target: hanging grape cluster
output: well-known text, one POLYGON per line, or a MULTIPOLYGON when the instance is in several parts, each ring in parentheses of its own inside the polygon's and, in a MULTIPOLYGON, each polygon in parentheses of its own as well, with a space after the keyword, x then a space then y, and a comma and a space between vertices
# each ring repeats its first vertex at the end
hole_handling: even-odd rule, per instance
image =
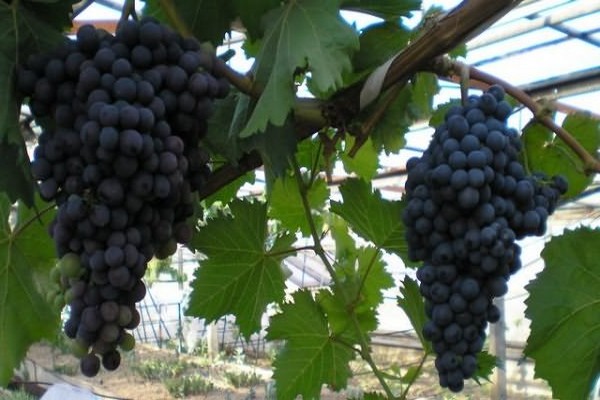
POLYGON ((202 49, 196 40, 185 38, 148 17, 140 22, 129 20, 121 24, 114 35, 86 24, 77 31, 76 40, 66 40, 54 53, 31 56, 18 70, 17 90, 28 99, 31 112, 42 129, 31 165, 32 174, 39 183, 40 196, 47 201, 54 201, 59 209, 49 229, 60 261, 53 271, 56 285, 50 297, 57 306, 68 305, 69 317, 64 326, 65 335, 74 339, 75 351, 81 358, 81 371, 88 376, 97 375, 101 363, 107 371, 116 369, 120 363, 119 348, 126 351, 134 346, 133 336, 127 331, 139 325, 140 317, 135 305, 145 296, 146 288, 142 281, 148 261, 153 257, 166 257, 175 251, 177 244, 189 241, 193 229, 185 222, 193 213, 194 192, 202 187, 210 173, 208 152, 202 145, 214 99, 226 96, 230 86, 216 71, 220 60, 212 52, 202 49))
POLYGON ((527 175, 518 157, 522 146, 517 131, 506 126, 506 120, 512 111, 502 87, 495 85, 480 96, 470 96, 466 105, 453 107, 447 111, 444 123, 437 127, 429 146, 420 158, 412 158, 407 162, 408 175, 406 186, 407 205, 403 213, 410 259, 423 262, 417 273, 428 319, 423 329, 423 336, 431 342, 436 355, 435 365, 438 372, 440 385, 456 392, 463 390, 464 380, 473 376, 477 369, 477 354, 482 350, 486 336, 487 323, 498 322, 500 314, 492 299, 506 294, 508 278, 521 267, 519 245, 514 241, 529 235, 541 235, 545 232, 547 218, 554 210, 560 195, 567 191, 567 181, 560 176, 549 178, 542 174, 527 175))

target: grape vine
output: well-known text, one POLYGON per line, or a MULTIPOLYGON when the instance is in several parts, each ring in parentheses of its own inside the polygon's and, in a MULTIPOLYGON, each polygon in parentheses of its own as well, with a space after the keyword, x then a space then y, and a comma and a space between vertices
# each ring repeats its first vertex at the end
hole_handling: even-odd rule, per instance
MULTIPOLYGON (((519 239, 545 235, 547 220, 560 203, 582 194, 599 170, 600 126, 590 115, 569 115, 562 124, 525 93, 507 82, 452 59, 465 49, 460 45, 515 7, 519 0, 469 0, 447 13, 431 12, 415 29, 404 26, 404 19, 420 9, 420 1, 390 2, 343 0, 338 2, 257 0, 246 2, 170 0, 125 1, 114 32, 83 24, 68 40, 63 30, 94 1, 55 0, 51 6, 32 0, 0 3, 0 25, 9 27, 0 39, 0 85, 6 93, 0 117, 0 212, 4 216, 0 245, 0 346, 8 352, 0 366, 0 385, 6 384, 30 345, 48 336, 63 310, 62 332, 70 339, 82 373, 89 377, 119 368, 122 352, 135 348, 133 332, 141 321, 137 305, 147 293, 143 280, 150 259, 169 257, 181 243, 202 256, 190 287, 186 314, 210 322, 232 314, 243 338, 261 332, 268 308, 275 306, 266 329, 266 339, 284 342, 272 365, 278 399, 317 398, 324 385, 339 391, 350 383, 352 361, 372 371, 381 392, 364 393, 364 399, 406 399, 433 362, 442 388, 456 392, 464 390, 466 382, 490 375, 494 357, 483 352, 487 327, 501 318, 493 300, 507 293, 509 277, 521 268, 519 239), (377 362, 371 334, 378 329, 378 316, 387 290, 397 290, 399 307, 408 317, 424 349, 414 365, 389 369, 377 362), (382 171, 381 154, 396 154, 406 146, 405 135, 415 122, 427 120, 437 126, 424 155, 377 177, 407 176, 403 199, 387 200, 374 186, 375 176, 382 171), (295 279, 283 260, 307 253, 314 257, 329 284, 310 290, 287 285, 295 279), (232 28, 244 31, 246 52, 256 60, 247 72, 233 70, 215 51, 232 28), (460 75, 463 104, 433 112, 433 97, 439 89, 438 80, 460 75), (267 193, 251 200, 234 198, 242 184, 253 181, 253 171, 263 166, 267 193), (506 126, 513 100, 532 110, 534 118, 521 133, 506 126), (357 11, 383 19, 359 30, 341 17, 341 10, 357 11), (402 257, 408 276, 396 283, 387 255, 402 257), (468 84, 485 82, 483 94, 466 97, 468 84), (20 313, 39 317, 52 308, 55 314, 17 324, 20 313), (354 177, 332 180, 335 165, 354 177), (38 139, 30 160, 24 143, 38 139), (30 251, 38 243, 43 251, 30 251)), ((598 232, 590 229, 555 238, 542 255, 549 267, 530 286, 526 315, 533 324, 524 354, 535 359, 536 374, 548 381, 556 398, 582 398, 598 370, 590 360, 600 349, 586 328, 599 326, 595 280, 580 277, 599 276, 593 245, 579 258, 577 238, 598 239, 598 232), (585 288, 586 295, 572 300, 558 281, 585 288), (572 264, 573 273, 555 272, 560 265, 572 264), (566 301, 557 305, 552 294, 561 292, 566 301), (576 341, 573 355, 563 349, 576 341), (563 352, 559 364, 553 355, 563 352)))

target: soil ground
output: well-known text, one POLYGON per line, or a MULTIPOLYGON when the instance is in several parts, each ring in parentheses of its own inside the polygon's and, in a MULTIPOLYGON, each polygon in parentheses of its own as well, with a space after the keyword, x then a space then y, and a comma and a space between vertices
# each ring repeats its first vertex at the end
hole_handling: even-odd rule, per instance
MULTIPOLYGON (((110 396, 117 399, 146 400, 167 400, 176 399, 167 390, 164 380, 154 380, 144 379, 139 372, 139 366, 152 361, 162 361, 175 365, 179 362, 193 363, 193 373, 201 375, 214 384, 213 389, 208 393, 185 396, 187 400, 237 400, 268 399, 265 392, 271 379, 270 359, 258 358, 249 359, 242 356, 220 356, 211 361, 205 356, 177 355, 174 350, 156 348, 138 344, 133 352, 124 355, 119 369, 114 372, 101 371, 96 378, 86 378, 79 374, 78 361, 70 354, 61 352, 58 348, 45 344, 37 344, 30 349, 27 358, 39 367, 58 375, 67 382, 82 387, 88 388, 100 396, 110 396), (236 374, 253 372, 262 377, 263 381, 253 387, 235 388, 227 379, 227 372, 236 374)), ((431 360, 423 365, 423 374, 411 388, 408 399, 417 400, 433 399, 456 400, 479 399, 490 398, 491 384, 479 386, 472 381, 468 381, 463 392, 458 395, 454 395, 439 388, 436 374, 431 360)), ((359 398, 362 392, 381 390, 379 384, 364 363, 353 362, 351 366, 353 377, 348 384, 348 390, 337 393, 324 388, 321 394, 322 400, 337 400, 359 398)), ((418 365, 420 353, 409 349, 385 348, 374 348, 373 354, 377 364, 392 371, 395 364, 404 366, 402 372, 406 373, 408 367, 418 365)), ((528 396, 524 397, 512 394, 509 399, 546 399, 547 397, 528 396)), ((391 382, 395 389, 399 388, 400 383, 391 382)))

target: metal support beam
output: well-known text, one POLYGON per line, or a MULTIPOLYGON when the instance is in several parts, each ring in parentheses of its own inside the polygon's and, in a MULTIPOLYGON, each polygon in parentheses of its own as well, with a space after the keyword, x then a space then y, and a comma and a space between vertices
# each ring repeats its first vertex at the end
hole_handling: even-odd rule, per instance
POLYGON ((600 11, 600 2, 581 1, 565 6, 562 10, 551 16, 542 16, 529 20, 522 20, 518 22, 503 25, 496 27, 492 27, 474 39, 467 43, 467 49, 472 50, 481 47, 493 44, 500 41, 513 38, 531 31, 560 23, 596 12, 600 11))

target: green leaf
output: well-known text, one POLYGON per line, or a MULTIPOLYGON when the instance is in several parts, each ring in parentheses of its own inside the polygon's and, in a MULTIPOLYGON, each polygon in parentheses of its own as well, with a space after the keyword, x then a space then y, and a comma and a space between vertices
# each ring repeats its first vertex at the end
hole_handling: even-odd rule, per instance
POLYGON ((0 142, 0 169, 2 172, 0 175, 0 191, 6 194, 13 203, 20 199, 28 205, 33 205, 34 185, 29 167, 30 163, 25 151, 25 144, 19 145, 11 143, 0 142))
MULTIPOLYGON (((386 112, 375 126, 371 134, 372 139, 375 147, 379 152, 382 148, 387 154, 396 153, 406 145, 405 135, 414 121, 409 112, 412 96, 412 91, 406 86, 391 104, 386 112)), ((367 115, 372 108, 381 107, 381 103, 385 99, 380 99, 367 109, 367 115)))
POLYGON ((253 184, 255 181, 255 176, 254 171, 245 174, 236 179, 209 196, 203 200, 205 208, 206 208, 216 202, 219 202, 223 204, 227 204, 236 197, 239 190, 244 184, 248 183, 253 184))
POLYGON ((424 119, 430 116, 433 110, 433 97, 439 92, 439 88, 437 76, 435 74, 426 72, 421 72, 416 74, 412 81, 412 103, 413 119, 424 119))
POLYGON ((347 136, 345 140, 346 151, 340 155, 344 168, 347 173, 355 173, 360 177, 369 180, 376 175, 379 164, 379 155, 377 150, 374 145, 372 139, 368 138, 352 158, 348 153, 353 147, 355 142, 355 138, 351 136, 347 136))
MULTIPOLYGON (((172 0, 173 5, 178 15, 185 23, 195 37, 202 42, 209 41, 215 46, 221 44, 226 35, 231 29, 231 24, 236 16, 230 0, 221 1, 199 0, 192 1, 184 0, 172 0)), ((163 9, 163 2, 159 0, 145 0, 146 5, 144 9, 144 14, 155 17, 159 20, 167 23, 171 23, 163 9)))
POLYGON ((317 300, 326 312, 333 333, 341 336, 354 343, 358 343, 362 335, 377 329, 377 308, 383 301, 383 290, 388 289, 394 286, 394 280, 385 267, 385 263, 381 260, 381 253, 373 247, 359 249, 336 266, 337 284, 333 285, 332 291, 324 290, 320 292, 317 300), (356 332, 355 318, 358 322, 361 332, 356 332))
MULTIPOLYGON (((279 179, 275 180, 269 198, 270 212, 270 216, 282 222, 283 226, 293 232, 299 229, 304 236, 310 235, 310 225, 305 212, 301 194, 295 177, 287 175, 279 179)), ((311 186, 307 188, 306 196, 312 212, 312 215, 318 230, 323 224, 321 213, 329 196, 329 190, 326 183, 323 179, 315 179, 311 186)))
POLYGON ((460 100, 454 99, 444 103, 438 105, 435 110, 432 114, 429 120, 429 126, 435 128, 444 122, 445 118, 445 115, 450 108, 455 105, 460 105, 460 100))
POLYGON ((480 379, 491 382, 490 378, 492 374, 495 367, 499 367, 500 362, 498 358, 491 354, 486 351, 482 351, 477 354, 477 368, 475 372, 471 378, 481 385, 480 379))
POLYGON ((276 126, 268 123, 265 131, 244 139, 242 143, 243 150, 247 152, 254 150, 258 151, 263 161, 268 186, 274 178, 284 175, 285 171, 289 168, 291 159, 297 150, 297 139, 292 118, 288 118, 282 126, 276 126))
POLYGON ((355 71, 371 70, 387 61, 392 56, 407 45, 410 35, 410 31, 396 21, 384 21, 366 27, 361 33, 359 39, 360 47, 359 51, 354 54, 352 61, 355 71))
POLYGON ((328 213, 328 223, 331 234, 335 242, 336 260, 342 261, 353 255, 356 251, 356 241, 350 234, 348 224, 344 219, 333 213, 328 213))
POLYGON ((269 123, 279 127, 285 122, 293 105, 295 95, 294 74, 298 68, 310 70, 312 83, 319 91, 324 92, 343 85, 342 73, 351 70, 350 53, 358 47, 357 33, 339 16, 338 1, 305 0, 289 2, 265 15, 265 33, 255 68, 256 83, 265 88, 246 127, 241 134, 242 137, 251 135, 257 132, 264 131, 269 123))
POLYGON ((186 315, 204 318, 208 321, 213 321, 227 314, 233 314, 243 336, 247 338, 261 328, 261 318, 268 304, 283 300, 285 284, 280 265, 284 257, 293 253, 292 244, 295 240, 294 235, 285 235, 274 238, 268 237, 267 224, 266 205, 258 202, 253 203, 237 200, 229 204, 231 215, 222 214, 208 221, 195 238, 192 244, 194 249, 204 254, 208 258, 201 260, 192 283, 192 293, 186 315))
POLYGON ((423 336, 422 329, 427 320, 423 298, 420 292, 418 283, 414 280, 407 276, 406 276, 400 288, 400 295, 397 299, 398 306, 403 309, 403 310, 409 319, 419 338, 424 349, 428 353, 432 353, 432 347, 431 342, 427 341, 423 336))
POLYGON ((43 281, 37 279, 48 274, 55 262, 52 244, 47 235, 46 225, 50 223, 52 213, 47 213, 38 217, 32 210, 26 210, 24 205, 19 204, 16 223, 13 228, 11 222, 11 203, 4 193, 0 193, 0 275, 0 353, 2 357, 0 364, 0 386, 6 386, 11 378, 14 370, 21 363, 30 345, 44 339, 52 338, 59 326, 59 315, 47 302, 40 291, 43 281))
POLYGON ((280 0, 256 0, 252 1, 244 0, 233 0, 233 5, 238 16, 239 16, 244 27, 247 31, 248 37, 252 40, 254 40, 261 37, 263 33, 262 26, 262 21, 265 14, 270 10, 275 8, 281 4, 280 0))
MULTIPOLYGON (((542 171, 550 176, 561 174, 569 181, 569 188, 564 197, 568 199, 579 194, 591 184, 593 176, 585 175, 583 162, 567 145, 552 132, 537 122, 528 124, 524 129, 522 138, 524 146, 523 154, 527 166, 530 171, 542 171)), ((563 126, 590 154, 596 154, 600 145, 600 122, 581 113, 568 115, 563 122, 563 126)))
POLYGON ((215 102, 215 111, 208 122, 208 127, 204 142, 213 152, 221 155, 230 162, 235 165, 244 153, 239 137, 239 133, 246 122, 249 114, 249 97, 232 90, 225 99, 217 99, 215 102))
POLYGON ((354 179, 349 179, 340 186, 340 192, 342 196, 343 202, 331 201, 331 211, 348 221, 354 231, 363 238, 372 242, 377 246, 408 260, 407 254, 408 250, 404 237, 405 231, 401 218, 403 203, 399 201, 393 201, 382 199, 379 190, 372 191, 370 184, 362 180, 354 179))
POLYGON ((28 156, 18 122, 20 108, 16 97, 14 84, 15 78, 15 66, 27 59, 30 54, 49 51, 64 39, 61 33, 62 29, 70 25, 69 12, 74 1, 57 1, 50 4, 28 1, 18 2, 0 2, 0 35, 2 39, 0 43, 0 85, 3 89, 3 94, 0 101, 0 154, 2 161, 1 167, 3 172, 0 182, 0 191, 7 193, 11 201, 15 201, 20 198, 29 205, 33 205, 33 184, 28 168, 28 156))
POLYGON ((387 20, 396 20, 404 16, 410 16, 412 11, 419 11, 421 7, 421 0, 344 0, 341 7, 344 9, 355 11, 372 15, 387 20))
POLYGON ((346 386, 350 373, 349 363, 354 357, 354 350, 336 340, 335 336, 331 334, 323 311, 315 301, 309 291, 301 290, 292 295, 293 302, 285 303, 281 306, 281 312, 271 317, 266 338, 270 340, 286 340, 285 344, 273 363, 277 392, 277 398, 281 400, 294 400, 297 395, 301 395, 306 399, 319 399, 322 385, 326 384, 335 389, 340 389, 346 386))
POLYGON ((535 375, 548 381, 552 389, 554 398, 567 399, 586 399, 596 378, 600 375, 600 265, 598 261, 600 254, 600 231, 587 228, 580 228, 575 230, 567 231, 559 237, 553 237, 541 254, 545 262, 545 267, 527 287, 529 296, 525 302, 527 307, 525 315, 531 320, 531 328, 524 354, 535 360, 535 375))

